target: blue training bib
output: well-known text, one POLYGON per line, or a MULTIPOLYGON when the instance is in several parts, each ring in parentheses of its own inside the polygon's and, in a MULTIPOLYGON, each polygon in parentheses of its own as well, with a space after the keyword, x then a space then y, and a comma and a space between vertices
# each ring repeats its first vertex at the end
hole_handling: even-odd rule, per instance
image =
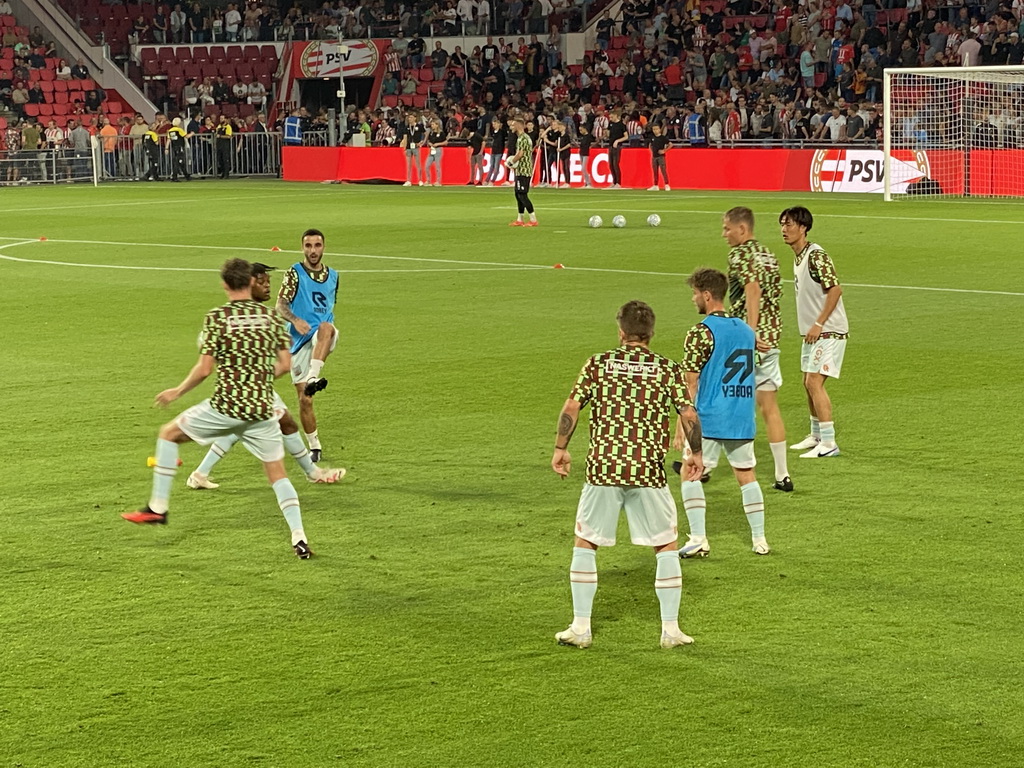
POLYGON ((334 321, 334 307, 338 286, 338 273, 327 266, 328 278, 324 283, 317 282, 310 277, 301 263, 296 263, 293 267, 298 276, 298 287, 294 298, 291 303, 292 314, 310 324, 310 331, 306 334, 299 334, 293 324, 289 328, 292 341, 291 354, 295 353, 312 338, 321 323, 334 321))
POLYGON ((737 318, 709 315, 702 321, 714 336, 714 351, 700 373, 696 407, 705 437, 718 440, 752 440, 756 433, 755 411, 755 333, 747 324, 737 318))

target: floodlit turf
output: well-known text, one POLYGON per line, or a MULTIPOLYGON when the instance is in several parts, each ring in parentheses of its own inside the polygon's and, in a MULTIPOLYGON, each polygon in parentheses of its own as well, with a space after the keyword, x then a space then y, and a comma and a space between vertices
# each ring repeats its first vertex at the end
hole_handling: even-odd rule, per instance
MULTIPOLYGON (((1024 211, 1015 203, 881 200, 856 196, 535 191, 541 228, 513 230, 511 190, 427 189, 213 182, 5 190, 0 257, 134 268, 106 269, 0 260, 4 325, 0 637, 0 767, 143 766, 779 766, 1015 766, 1024 747, 1019 660, 1022 592, 1019 413, 1024 264, 1019 257, 1024 211), (758 236, 776 249, 788 277, 792 261, 773 224, 780 209, 801 202, 818 216, 813 235, 835 258, 853 328, 842 379, 832 388, 842 458, 811 463, 790 459, 796 493, 765 492, 771 557, 753 556, 735 481, 721 472, 707 487, 712 559, 684 563, 683 629, 697 639, 693 647, 661 651, 652 552, 626 544, 601 552, 592 649, 558 648, 552 637, 572 618, 567 572, 586 441, 583 427, 573 444, 574 476, 562 482, 548 468, 557 413, 584 359, 615 344, 614 311, 627 299, 644 298, 658 314, 655 350, 676 356, 695 314, 682 276, 696 266, 726 264, 719 214, 731 205, 750 204, 759 216, 758 236), (221 490, 194 493, 183 482, 204 451, 186 445, 166 528, 136 528, 118 517, 148 499, 155 432, 173 413, 151 409, 154 394, 181 381, 194 361, 201 314, 223 300, 215 272, 142 270, 135 267, 214 270, 232 254, 288 265, 307 226, 327 232, 327 263, 343 271, 338 320, 342 342, 324 370, 331 387, 317 398, 326 462, 350 468, 341 486, 309 486, 291 462, 316 559, 301 563, 291 553, 287 529, 255 460, 238 447, 215 470, 221 490), (593 214, 627 216, 626 230, 586 228, 593 214), (663 217, 659 230, 643 225, 652 211, 663 217)), ((791 286, 786 284, 782 402, 790 443, 807 433, 791 286)), ((761 484, 770 485, 770 456, 759 437, 761 484)), ((192 405, 210 392, 207 384, 181 402, 192 405)))

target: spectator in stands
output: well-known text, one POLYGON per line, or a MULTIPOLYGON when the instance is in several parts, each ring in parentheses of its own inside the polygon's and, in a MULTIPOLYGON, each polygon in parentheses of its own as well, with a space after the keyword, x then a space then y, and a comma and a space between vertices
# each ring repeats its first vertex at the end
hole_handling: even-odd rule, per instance
POLYGON ((28 89, 28 104, 42 104, 46 103, 45 95, 39 83, 34 83, 31 88, 28 89))
POLYGON ((196 89, 199 95, 199 104, 203 107, 216 104, 213 94, 213 87, 211 79, 212 78, 206 77, 201 84, 197 85, 196 89))
POLYGON ((132 32, 129 37, 130 42, 135 45, 145 44, 149 42, 148 36, 149 26, 143 14, 137 16, 132 28, 132 32))
POLYGON ((185 34, 187 29, 188 17, 182 8, 181 4, 175 4, 170 16, 170 28, 173 44, 179 44, 184 42, 185 34))
POLYGON ((81 79, 79 80, 89 79, 90 75, 89 70, 82 58, 78 58, 75 65, 71 69, 71 77, 75 79, 81 79))
POLYGON ((189 108, 196 106, 199 102, 199 92, 196 87, 194 79, 190 78, 186 82, 181 94, 182 104, 189 108))
POLYGON ((45 57, 42 54, 41 49, 35 49, 30 52, 27 61, 29 67, 33 69, 42 69, 46 67, 45 57))
MULTIPOLYGON (((8 0, 0 0, 0 15, 5 15, 9 16, 13 14, 12 8, 8 0)), ((6 43, 3 44, 6 45, 6 43)))
POLYGON ((419 84, 413 74, 413 70, 409 70, 406 74, 401 86, 401 95, 415 95, 419 84))
POLYGON ((151 30, 154 42, 159 45, 168 43, 169 21, 167 15, 165 14, 163 5, 157 5, 156 10, 152 18, 152 28, 151 30))
POLYGON ((418 30, 408 42, 408 48, 409 64, 410 68, 420 69, 423 65, 424 61, 425 42, 420 36, 418 30))
POLYGON ((237 42, 242 21, 241 13, 238 10, 237 4, 233 3, 228 3, 224 18, 224 29, 226 41, 230 43, 237 42))
POLYGON ((246 101, 248 94, 248 86, 243 81, 239 80, 235 82, 232 88, 232 102, 238 104, 243 103, 246 101))
POLYGON ((231 90, 224 80, 222 76, 217 76, 212 87, 212 94, 214 102, 218 105, 228 103, 231 99, 231 90))
POLYGON ((448 52, 444 49, 441 41, 435 41, 435 46, 430 56, 433 73, 433 78, 436 82, 442 80, 444 76, 444 71, 447 65, 449 57, 448 52))
POLYGON ((251 105, 258 111, 264 109, 266 105, 267 94, 265 86, 258 80, 253 80, 248 86, 248 91, 247 102, 251 105))
POLYGON ((487 34, 491 32, 491 18, 492 12, 489 0, 479 0, 475 3, 477 34, 487 34))
POLYGON ((29 103, 29 97, 28 90, 25 86, 24 81, 17 81, 11 95, 11 101, 13 110, 19 119, 24 118, 25 111, 24 106, 29 103))
POLYGON ((400 83, 394 76, 392 72, 386 71, 384 74, 382 81, 382 95, 387 96, 396 95, 399 93, 400 83))
POLYGON ((70 80, 72 76, 70 67, 64 59, 60 59, 55 70, 55 75, 58 80, 70 80))

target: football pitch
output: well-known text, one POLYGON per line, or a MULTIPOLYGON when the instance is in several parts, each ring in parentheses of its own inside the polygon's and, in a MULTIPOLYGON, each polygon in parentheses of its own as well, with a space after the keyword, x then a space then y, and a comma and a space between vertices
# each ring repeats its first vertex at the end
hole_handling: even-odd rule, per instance
MULTIPOLYGON (((1018 766, 1024 749, 1020 641, 1022 601, 1019 411, 1024 305, 1024 210, 1018 202, 912 200, 887 205, 869 196, 537 190, 538 229, 509 229, 515 203, 510 189, 359 187, 236 182, 4 190, 0 248, 4 317, 2 511, 0 618, 0 768, 264 766, 524 766, 1018 766), (852 331, 841 380, 831 386, 841 458, 810 462, 789 456, 796 493, 771 491, 771 459, 763 436, 757 442, 771 556, 753 556, 736 482, 720 469, 706 487, 711 558, 684 562, 681 625, 696 645, 661 651, 652 551, 630 545, 623 521, 617 547, 600 551, 592 649, 559 648, 552 637, 572 620, 567 568, 586 449, 585 423, 572 443, 573 476, 561 482, 549 467, 558 412, 585 358, 616 344, 615 312, 628 299, 645 299, 658 314, 653 350, 678 358, 686 330, 698 320, 684 277, 697 266, 726 267, 720 214, 733 205, 750 205, 758 216, 757 236, 780 256, 785 285, 781 404, 791 444, 808 432, 791 282, 793 260, 774 223, 782 207, 806 204, 817 217, 811 236, 833 256, 843 288, 852 331), (118 517, 147 501, 158 425, 211 392, 207 382, 165 412, 151 408, 155 393, 179 383, 194 362, 202 315, 224 300, 216 270, 235 255, 284 267, 299 259, 299 234, 309 226, 325 230, 327 264, 341 271, 338 349, 324 368, 331 386, 316 398, 325 463, 349 468, 340 486, 310 486, 288 457, 315 559, 296 560, 275 498, 254 458, 238 447, 216 467, 217 491, 192 492, 183 482, 206 449, 184 445, 167 527, 136 527, 118 517), (628 217, 625 230, 609 226, 615 213, 628 217), (604 229, 585 226, 592 213, 604 217, 604 229)), ((282 378, 278 391, 294 406, 294 389, 282 378)))

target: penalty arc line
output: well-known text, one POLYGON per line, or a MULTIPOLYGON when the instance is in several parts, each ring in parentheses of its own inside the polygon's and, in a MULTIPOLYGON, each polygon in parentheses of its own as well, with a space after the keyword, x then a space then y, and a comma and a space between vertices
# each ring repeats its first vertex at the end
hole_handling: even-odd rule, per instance
MULTIPOLYGON (((420 257, 380 256, 360 254, 334 254, 359 258, 398 260, 465 265, 457 268, 359 270, 336 270, 343 273, 399 273, 518 271, 536 271, 553 269, 548 265, 521 265, 497 262, 481 262, 446 259, 433 259, 420 257)), ((48 265, 147 271, 214 272, 219 271, 211 268, 159 267, 135 265, 105 265, 18 258, 0 254, 0 259, 17 262, 48 265)), ((855 283, 842 283, 849 287, 880 289, 1024 297, 1024 292, 925 286, 855 283)), ((569 271, 671 277, 687 277, 689 273, 636 270, 609 268, 562 266, 562 270, 569 271)), ((148 247, 195 248, 197 247, 178 244, 145 244, 92 241, 49 240, 45 242, 70 243, 83 243, 148 247)), ((248 247, 210 246, 211 249, 220 249, 266 253, 266 249, 248 247)), ((37 239, 6 243, 0 246, 0 250, 17 246, 39 243, 37 239)), ((0 235, 0 240, 14 240, 0 235)))

